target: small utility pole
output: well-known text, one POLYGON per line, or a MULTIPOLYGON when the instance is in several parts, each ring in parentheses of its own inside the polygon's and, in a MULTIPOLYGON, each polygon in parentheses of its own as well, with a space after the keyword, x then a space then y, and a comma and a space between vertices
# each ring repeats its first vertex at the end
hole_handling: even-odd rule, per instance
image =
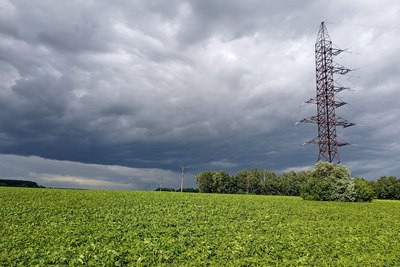
POLYGON ((181 187, 181 192, 183 192, 184 180, 184 171, 185 167, 183 163, 181 166, 181 182, 180 189, 181 187))

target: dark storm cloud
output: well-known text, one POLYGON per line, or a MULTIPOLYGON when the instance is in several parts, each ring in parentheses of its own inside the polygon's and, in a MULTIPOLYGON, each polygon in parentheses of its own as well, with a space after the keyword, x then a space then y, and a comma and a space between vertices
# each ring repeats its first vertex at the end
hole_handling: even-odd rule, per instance
MULTIPOLYGON (((359 69, 350 76, 339 80, 340 84, 353 86, 356 91, 341 94, 344 100, 354 104, 338 111, 339 115, 364 125, 338 131, 342 138, 358 146, 341 149, 343 162, 350 164, 355 174, 376 178, 378 168, 366 168, 362 166, 387 166, 398 160, 398 119, 400 112, 397 106, 399 77, 398 37, 399 27, 399 4, 392 0, 381 4, 339 1, 328 3, 321 1, 220 1, 121 1, 114 3, 107 1, 13 1, 1 0, 0 6, 0 148, 3 154, 34 155, 46 158, 91 163, 175 170, 184 162, 192 167, 189 171, 193 174, 200 170, 225 168, 233 172, 242 168, 269 168, 279 171, 313 165, 317 148, 300 145, 317 134, 315 128, 310 125, 293 126, 296 121, 315 112, 315 107, 300 104, 315 95, 314 44, 320 21, 325 20, 334 43, 352 52, 340 55, 337 59, 346 66, 359 69), (374 143, 379 149, 369 149, 374 143)), ((399 168, 389 168, 394 175, 400 175, 399 168)))

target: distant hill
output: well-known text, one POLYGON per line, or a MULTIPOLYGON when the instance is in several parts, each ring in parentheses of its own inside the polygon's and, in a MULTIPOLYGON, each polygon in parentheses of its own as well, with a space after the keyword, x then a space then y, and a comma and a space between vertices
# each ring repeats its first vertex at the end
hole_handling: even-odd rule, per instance
POLYGON ((43 188, 43 186, 39 186, 36 182, 24 180, 20 180, 4 179, 0 179, 0 186, 15 187, 21 187, 38 188, 43 188))

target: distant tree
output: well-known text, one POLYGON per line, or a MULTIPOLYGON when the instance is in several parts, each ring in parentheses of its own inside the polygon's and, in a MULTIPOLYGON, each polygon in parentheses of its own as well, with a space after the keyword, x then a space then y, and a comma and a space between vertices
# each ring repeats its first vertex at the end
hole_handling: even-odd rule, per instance
POLYGON ((274 172, 266 170, 264 170, 263 173, 263 190, 263 194, 268 195, 282 195, 282 191, 280 179, 274 172))
POLYGON ((255 168, 250 172, 249 187, 249 192, 253 193, 254 194, 263 194, 264 190, 263 186, 264 184, 264 171, 260 170, 259 170, 255 168))
POLYGON ((301 187, 308 181, 310 174, 310 173, 305 171, 297 172, 297 173, 293 171, 289 172, 286 172, 282 174, 280 181, 280 190, 282 195, 293 196, 300 196, 301 187))
POLYGON ((343 165, 339 164, 334 164, 326 162, 318 162, 315 167, 310 173, 310 180, 301 188, 301 195, 303 199, 310 200, 335 201, 344 201, 348 202, 355 201, 356 195, 354 182, 350 175, 350 171, 343 165))
POLYGON ((230 176, 226 171, 210 171, 204 172, 199 173, 196 177, 196 181, 200 192, 205 193, 235 193, 234 188, 233 180, 230 176))
POLYGON ((159 187, 154 190, 156 191, 160 191, 169 192, 173 192, 177 191, 173 188, 161 187, 159 187))
POLYGON ((234 190, 233 189, 234 193, 243 194, 248 192, 248 187, 247 178, 249 175, 249 171, 247 170, 242 170, 232 177, 232 181, 234 190))
POLYGON ((212 179, 213 185, 212 183, 212 188, 211 192, 220 193, 229 193, 231 188, 230 187, 230 182, 231 178, 229 174, 225 171, 215 171, 213 172, 212 173, 212 179))
POLYGON ((237 183, 236 185, 235 177, 233 176, 229 176, 229 178, 226 182, 225 191, 224 193, 230 194, 234 194, 239 193, 238 190, 237 183))
POLYGON ((305 200, 327 201, 333 200, 333 190, 331 181, 328 180, 330 179, 325 178, 321 179, 311 178, 301 189, 301 197, 305 200))
POLYGON ((39 186, 36 182, 24 180, 5 179, 4 179, 0 179, 0 186, 18 187, 24 187, 37 188, 42 187, 44 186, 39 186))
POLYGON ((248 170, 243 170, 236 174, 234 178, 236 188, 236 192, 240 193, 261 194, 263 193, 263 186, 262 182, 263 172, 257 169, 254 169, 250 171, 248 170))
POLYGON ((207 172, 202 172, 197 175, 196 178, 196 182, 200 192, 203 193, 209 193, 213 192, 213 172, 211 171, 205 171, 207 172))
POLYGON ((295 171, 285 172, 280 176, 273 172, 268 170, 260 170, 256 169, 250 170, 245 169, 240 171, 235 175, 231 176, 225 171, 208 171, 199 173, 196 177, 199 192, 206 193, 238 193, 243 194, 247 193, 252 194, 300 196, 304 199, 309 200, 334 201, 344 201, 348 202, 355 201, 372 201, 375 197, 386 199, 400 199, 400 180, 393 176, 389 177, 383 176, 377 182, 373 181, 368 181, 361 178, 352 178, 349 169, 345 166, 341 164, 334 164, 326 162, 318 162, 312 170, 296 172, 295 171))
POLYGON ((374 189, 371 183, 368 181, 362 178, 355 178, 354 181, 356 194, 355 195, 355 201, 358 202, 371 202, 376 196, 374 189))
POLYGON ((393 176, 383 176, 379 178, 375 184, 375 186, 374 190, 378 199, 387 199, 400 200, 400 180, 393 176))
MULTIPOLYGON (((199 191, 199 189, 195 188, 183 188, 182 192, 183 190, 183 192, 194 193, 198 193, 199 191)), ((180 188, 175 190, 177 191, 175 192, 179 192, 181 191, 180 188)))

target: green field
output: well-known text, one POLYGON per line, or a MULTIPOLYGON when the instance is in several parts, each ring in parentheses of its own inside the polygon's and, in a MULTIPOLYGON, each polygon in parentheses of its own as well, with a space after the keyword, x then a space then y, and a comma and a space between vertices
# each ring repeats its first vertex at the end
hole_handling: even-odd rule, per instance
POLYGON ((7 188, 2 187, 0 193, 0 266, 146 266, 289 266, 313 265, 318 266, 400 266, 400 201, 375 201, 371 203, 349 203, 304 201, 296 197, 258 196, 252 195, 231 195, 121 191, 102 191, 7 188))

